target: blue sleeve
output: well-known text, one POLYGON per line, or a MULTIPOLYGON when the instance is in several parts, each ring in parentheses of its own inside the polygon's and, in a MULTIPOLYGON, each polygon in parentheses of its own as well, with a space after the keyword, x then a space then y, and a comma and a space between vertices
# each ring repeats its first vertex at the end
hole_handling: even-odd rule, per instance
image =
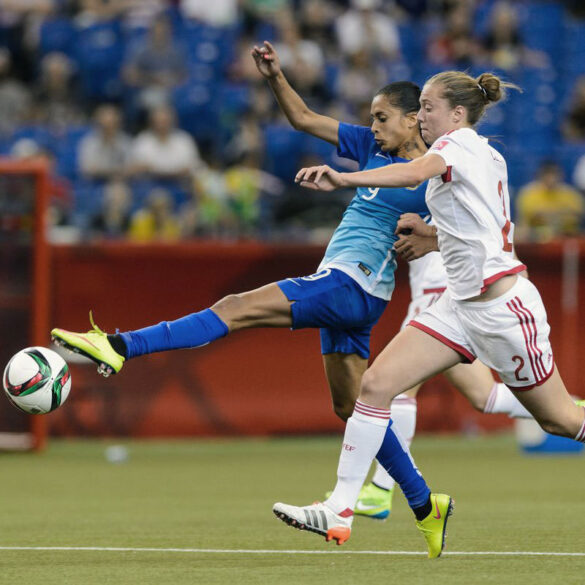
POLYGON ((369 127, 340 123, 338 134, 339 144, 337 150, 339 156, 357 161, 362 169, 367 162, 370 149, 374 140, 373 135, 369 127))

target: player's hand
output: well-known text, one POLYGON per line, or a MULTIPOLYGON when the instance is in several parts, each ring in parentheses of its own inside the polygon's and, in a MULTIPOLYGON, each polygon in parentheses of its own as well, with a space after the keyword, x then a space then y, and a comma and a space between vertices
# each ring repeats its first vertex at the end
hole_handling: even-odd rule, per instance
POLYGON ((408 235, 400 234, 394 245, 394 248, 398 255, 408 261, 411 261, 422 257, 428 253, 434 251, 438 251, 437 239, 436 236, 422 236, 412 233, 408 235))
POLYGON ((295 182, 308 189, 323 191, 332 191, 343 186, 343 174, 336 171, 327 165, 322 165, 302 169, 298 172, 295 178, 295 182))
POLYGON ((417 213, 406 213, 401 215, 396 227, 395 234, 414 234, 420 236, 427 237, 436 236, 436 231, 434 227, 427 224, 424 221, 417 213))
POLYGON ((251 52, 251 54, 259 71, 264 77, 269 78, 276 77, 281 70, 279 58, 273 46, 267 41, 264 42, 262 47, 254 46, 251 52))

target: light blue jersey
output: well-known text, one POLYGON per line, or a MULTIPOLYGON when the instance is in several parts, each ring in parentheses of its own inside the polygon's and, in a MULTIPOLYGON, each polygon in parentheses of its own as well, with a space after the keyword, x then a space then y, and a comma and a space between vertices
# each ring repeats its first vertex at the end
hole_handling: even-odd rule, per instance
MULTIPOLYGON (((355 196, 345 211, 341 222, 335 231, 318 270, 326 268, 336 268, 346 273, 359 283, 365 291, 374 296, 387 300, 391 298, 395 283, 394 274, 396 267, 395 251, 393 247, 398 237, 394 234, 400 215, 407 212, 413 212, 425 217, 429 215, 425 200, 426 182, 415 188, 357 188, 355 196)), ((369 128, 341 123, 339 127, 339 138, 338 155, 355 160, 359 163, 360 171, 381 167, 390 164, 409 161, 381 151, 374 139, 374 135, 369 128)))

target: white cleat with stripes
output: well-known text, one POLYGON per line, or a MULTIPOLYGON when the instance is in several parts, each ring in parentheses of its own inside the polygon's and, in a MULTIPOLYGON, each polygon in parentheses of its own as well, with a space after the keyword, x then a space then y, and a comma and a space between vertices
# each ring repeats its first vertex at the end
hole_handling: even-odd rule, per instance
POLYGON ((307 530, 325 536, 327 542, 334 540, 339 546, 349 539, 351 532, 351 525, 353 517, 353 512, 349 509, 339 514, 335 513, 323 503, 318 502, 312 505, 301 507, 293 506, 282 503, 278 503, 274 504, 273 509, 274 514, 280 519, 289 525, 301 530, 307 530))

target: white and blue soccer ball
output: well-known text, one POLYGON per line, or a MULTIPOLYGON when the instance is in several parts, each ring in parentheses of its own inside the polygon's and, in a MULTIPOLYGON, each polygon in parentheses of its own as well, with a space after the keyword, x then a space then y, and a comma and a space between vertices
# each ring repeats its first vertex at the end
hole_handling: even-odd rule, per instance
POLYGON ((46 414, 61 406, 66 400, 69 394, 71 386, 71 376, 68 365, 62 357, 54 351, 43 347, 28 347, 15 354, 8 363, 3 373, 3 385, 6 395, 11 403, 20 410, 30 414, 46 414))

